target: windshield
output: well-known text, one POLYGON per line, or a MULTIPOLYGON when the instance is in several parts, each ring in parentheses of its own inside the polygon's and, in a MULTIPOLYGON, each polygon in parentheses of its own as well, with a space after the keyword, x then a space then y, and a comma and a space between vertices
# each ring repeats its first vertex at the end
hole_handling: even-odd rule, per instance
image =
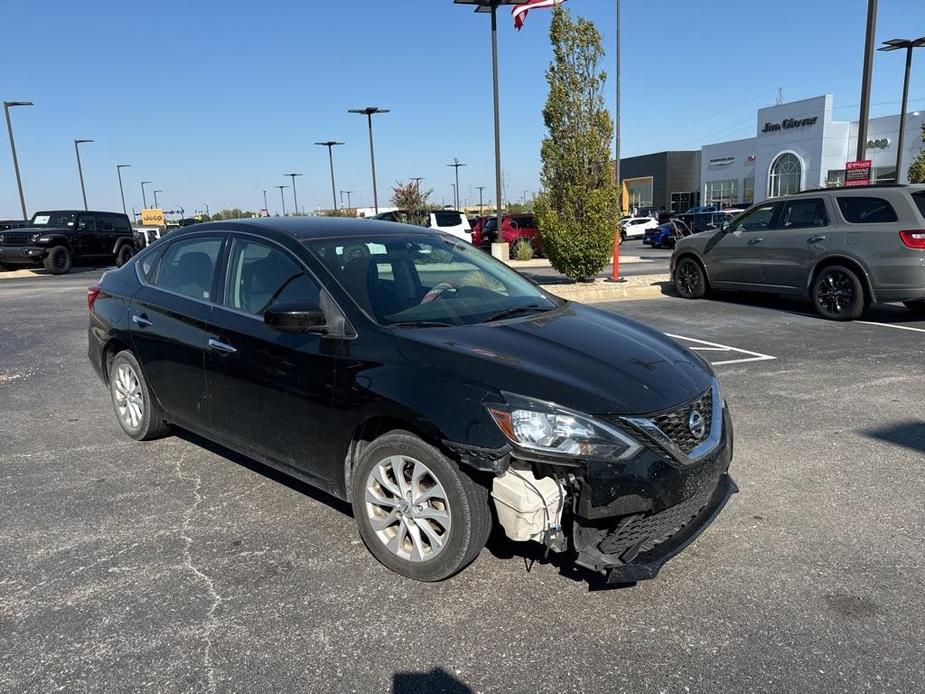
POLYGON ((410 327, 431 327, 450 325, 468 325, 557 308, 559 302, 506 266, 468 243, 451 238, 426 234, 405 234, 374 239, 348 238, 307 241, 307 245, 359 307, 381 325, 406 325, 410 327))
POLYGON ((37 212, 33 217, 31 222, 32 226, 41 226, 53 228, 69 228, 74 226, 76 219, 76 214, 72 212, 37 212))

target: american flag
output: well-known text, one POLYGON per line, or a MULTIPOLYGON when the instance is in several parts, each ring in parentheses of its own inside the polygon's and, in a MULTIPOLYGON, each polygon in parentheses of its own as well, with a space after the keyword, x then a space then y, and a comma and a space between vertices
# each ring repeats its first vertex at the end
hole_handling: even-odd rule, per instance
POLYGON ((519 31, 524 24, 528 11, 532 9, 553 8, 561 4, 565 0, 528 0, 523 4, 515 5, 512 9, 512 14, 515 28, 519 31))

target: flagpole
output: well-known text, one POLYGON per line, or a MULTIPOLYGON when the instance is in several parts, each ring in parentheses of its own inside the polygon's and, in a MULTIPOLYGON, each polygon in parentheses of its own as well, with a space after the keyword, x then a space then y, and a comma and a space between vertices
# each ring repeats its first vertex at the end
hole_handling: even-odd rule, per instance
POLYGON ((615 124, 615 164, 614 168, 615 176, 615 184, 618 188, 618 203, 620 215, 622 213, 623 208, 622 193, 622 186, 620 176, 621 138, 621 132, 620 128, 621 120, 621 32, 620 9, 620 0, 616 0, 616 74, 615 78, 616 90, 615 115, 614 126, 615 124))
POLYGON ((493 3, 491 7, 491 32, 492 54, 494 113, 495 158, 496 192, 496 233, 499 241, 503 241, 502 224, 502 192, 501 159, 499 87, 497 33, 497 4, 493 3))

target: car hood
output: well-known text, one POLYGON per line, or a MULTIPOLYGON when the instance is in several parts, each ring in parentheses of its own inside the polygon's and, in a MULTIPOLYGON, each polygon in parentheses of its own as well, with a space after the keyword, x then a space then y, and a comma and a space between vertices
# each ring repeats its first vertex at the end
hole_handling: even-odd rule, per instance
POLYGON ((402 329, 396 332, 402 356, 421 366, 448 372, 465 381, 480 383, 488 392, 506 391, 541 399, 592 414, 646 414, 670 408, 692 399, 708 388, 713 376, 709 368, 702 360, 661 333, 632 320, 585 306, 569 303, 558 310, 525 318, 494 323, 444 328, 402 329))

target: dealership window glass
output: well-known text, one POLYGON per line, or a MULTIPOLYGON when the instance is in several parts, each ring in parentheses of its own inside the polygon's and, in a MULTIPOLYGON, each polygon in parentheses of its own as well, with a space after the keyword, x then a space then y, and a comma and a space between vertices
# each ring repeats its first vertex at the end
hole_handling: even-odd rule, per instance
POLYGON ((222 244, 222 239, 218 237, 207 237, 177 241, 170 245, 164 254, 164 258, 155 283, 157 287, 199 300, 209 300, 214 270, 218 259, 222 244))
POLYGON ((754 203, 754 196, 755 180, 754 176, 750 176, 743 179, 743 204, 750 205, 754 203))
POLYGON ((840 169, 838 170, 830 170, 827 172, 826 185, 828 187, 840 187, 844 186, 845 180, 845 169, 840 169))
POLYGON ((776 203, 772 203, 759 206, 737 218, 731 228, 733 232, 742 231, 758 231, 767 230, 770 226, 776 210, 780 205, 776 203))
POLYGON ((737 202, 737 180, 733 179, 728 180, 708 181, 705 184, 704 204, 720 207, 725 204, 737 202))
POLYGON ((784 205, 779 226, 784 229, 791 229, 821 227, 827 226, 828 219, 823 200, 818 198, 787 201, 784 205))
POLYGON ((236 238, 228 265, 224 304, 228 307, 261 317, 272 304, 291 301, 308 301, 318 306, 320 301, 320 288, 298 263, 283 250, 261 242, 236 238))
POLYGON ((651 177, 642 179, 634 179, 625 181, 627 192, 629 207, 635 209, 647 207, 651 207, 653 203, 653 179, 651 177))
POLYGON ((799 192, 801 188, 802 174, 802 165, 799 159, 794 154, 787 152, 777 157, 771 167, 769 181, 769 197, 781 197, 799 192))
POLYGON ((893 167, 874 167, 872 173, 872 183, 882 183, 880 184, 896 183, 896 169, 894 165, 893 167))
POLYGON ((898 218, 891 204, 884 199, 874 197, 840 196, 836 199, 841 212, 847 222, 859 224, 866 223, 889 223, 896 222, 898 218))

